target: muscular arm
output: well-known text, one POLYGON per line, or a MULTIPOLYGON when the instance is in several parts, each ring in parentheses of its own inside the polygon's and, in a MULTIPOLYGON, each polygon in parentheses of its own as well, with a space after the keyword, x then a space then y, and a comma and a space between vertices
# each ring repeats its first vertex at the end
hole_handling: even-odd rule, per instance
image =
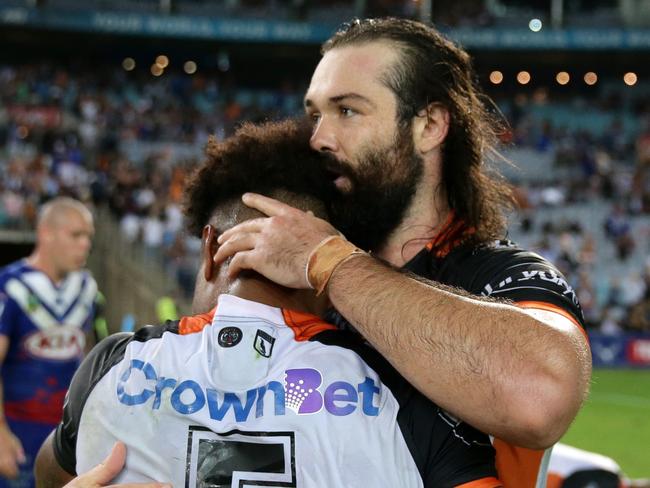
POLYGON ((527 312, 512 305, 478 300, 436 284, 398 272, 371 257, 361 255, 346 261, 335 270, 329 282, 328 293, 335 308, 416 387, 439 405, 483 431, 522 447, 545 448, 557 441, 569 426, 580 406, 587 390, 590 374, 590 359, 586 340, 576 325, 557 313, 538 310, 527 312))
POLYGON ((66 472, 59 464, 54 454, 53 441, 54 431, 46 438, 39 451, 35 463, 35 476, 37 488, 54 488, 63 486, 74 478, 74 476, 66 472))
MULTIPOLYGON (((543 311, 526 311, 509 304, 484 301, 402 273, 367 255, 356 255, 337 267, 329 280, 328 293, 335 308, 359 330, 394 366, 402 375, 432 400, 455 415, 485 432, 522 447, 543 449, 553 444, 565 431, 579 409, 588 387, 591 367, 588 346, 578 327, 558 313, 543 311)), ((276 201, 259 195, 245 195, 244 202, 270 216, 245 222, 223 233, 219 238, 220 247, 214 259, 220 263, 233 256, 228 271, 232 276, 242 269, 253 269, 281 285, 297 288, 308 288, 305 271, 310 254, 323 239, 338 233, 328 223, 276 201)))

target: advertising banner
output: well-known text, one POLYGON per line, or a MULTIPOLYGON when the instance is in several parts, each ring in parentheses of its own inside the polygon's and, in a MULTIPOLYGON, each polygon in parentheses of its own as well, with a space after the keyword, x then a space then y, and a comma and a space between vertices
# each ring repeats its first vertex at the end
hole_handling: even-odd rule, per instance
POLYGON ((594 332, 589 333, 593 361, 593 365, 597 367, 633 367, 650 368, 650 335, 607 335, 594 332))

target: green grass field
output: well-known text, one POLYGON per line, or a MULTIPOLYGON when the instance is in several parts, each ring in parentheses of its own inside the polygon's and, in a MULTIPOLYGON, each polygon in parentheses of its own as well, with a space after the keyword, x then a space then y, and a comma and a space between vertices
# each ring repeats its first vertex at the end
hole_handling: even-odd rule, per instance
POLYGON ((617 461, 627 475, 633 478, 650 477, 650 370, 602 370, 598 369, 593 372, 591 395, 572 426, 562 441, 570 445, 610 456, 617 461))

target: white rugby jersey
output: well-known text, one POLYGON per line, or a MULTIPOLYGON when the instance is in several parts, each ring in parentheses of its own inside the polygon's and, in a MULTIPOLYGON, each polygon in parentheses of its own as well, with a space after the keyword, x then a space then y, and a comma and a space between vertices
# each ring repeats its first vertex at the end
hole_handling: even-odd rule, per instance
POLYGON ((69 473, 83 473, 104 459, 117 439, 127 443, 126 468, 115 482, 167 481, 178 487, 360 487, 497 487, 493 449, 485 435, 447 414, 411 387, 378 353, 354 336, 321 321, 318 317, 269 306, 228 295, 220 295, 217 308, 210 313, 107 338, 95 348, 74 377, 54 443, 56 458, 69 473))
POLYGON ((620 466, 612 458, 559 443, 553 447, 548 470, 548 488, 559 488, 566 482, 572 486, 586 486, 595 488, 616 486, 622 488, 627 485, 624 480, 620 466))

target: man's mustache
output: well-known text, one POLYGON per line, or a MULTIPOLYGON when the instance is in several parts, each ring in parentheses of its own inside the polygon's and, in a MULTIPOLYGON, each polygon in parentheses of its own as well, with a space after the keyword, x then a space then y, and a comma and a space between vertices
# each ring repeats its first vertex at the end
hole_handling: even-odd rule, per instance
POLYGON ((327 171, 331 173, 337 177, 342 176, 349 178, 353 183, 356 183, 358 178, 351 164, 344 160, 340 160, 333 155, 329 153, 322 153, 323 160, 323 164, 327 171))

